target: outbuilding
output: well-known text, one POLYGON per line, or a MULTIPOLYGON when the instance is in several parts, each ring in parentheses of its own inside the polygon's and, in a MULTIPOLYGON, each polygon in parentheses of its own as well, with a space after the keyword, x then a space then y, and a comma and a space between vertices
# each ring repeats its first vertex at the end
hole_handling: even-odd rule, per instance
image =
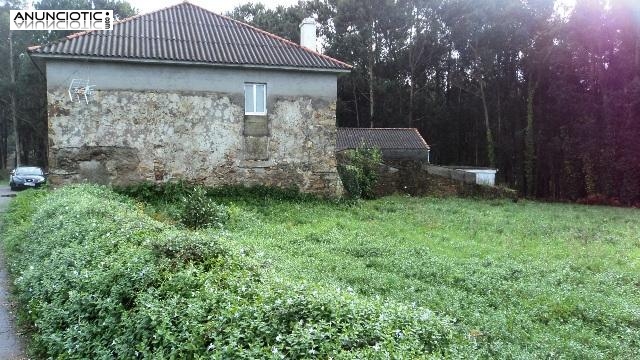
POLYGON ((394 162, 407 160, 428 163, 430 150, 429 146, 416 128, 338 128, 336 150, 339 152, 360 147, 380 149, 384 162, 394 162))

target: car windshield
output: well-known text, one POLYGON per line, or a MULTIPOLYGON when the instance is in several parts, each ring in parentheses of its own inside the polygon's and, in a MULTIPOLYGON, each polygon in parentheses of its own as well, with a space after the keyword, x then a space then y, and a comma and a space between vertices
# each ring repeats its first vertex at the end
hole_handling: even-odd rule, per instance
POLYGON ((29 175, 33 175, 42 176, 43 174, 42 170, 40 168, 36 167, 23 167, 21 168, 17 168, 15 172, 15 175, 24 175, 22 176, 29 175))

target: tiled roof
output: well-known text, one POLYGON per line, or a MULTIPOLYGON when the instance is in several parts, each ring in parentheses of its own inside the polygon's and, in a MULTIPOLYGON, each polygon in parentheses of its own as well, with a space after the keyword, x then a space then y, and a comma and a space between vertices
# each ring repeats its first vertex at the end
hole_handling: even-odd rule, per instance
POLYGON ((366 147, 376 147, 382 149, 418 149, 427 150, 429 147, 416 128, 338 128, 337 133, 336 150, 339 151, 356 148, 364 145, 366 147))
POLYGON ((96 58, 108 60, 151 61, 263 67, 276 67, 297 68, 330 71, 349 71, 351 66, 332 58, 302 47, 295 43, 225 16, 219 15, 198 6, 185 2, 180 4, 149 13, 128 18, 114 24, 111 31, 89 31, 73 34, 54 42, 45 45, 30 47, 29 51, 33 56, 96 58))

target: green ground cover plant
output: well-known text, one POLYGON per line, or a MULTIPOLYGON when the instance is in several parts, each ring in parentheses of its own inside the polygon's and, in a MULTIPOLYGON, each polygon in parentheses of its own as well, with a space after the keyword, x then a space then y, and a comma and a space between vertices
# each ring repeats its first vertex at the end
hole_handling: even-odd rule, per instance
POLYGON ((74 358, 76 346, 107 358, 123 354, 141 358, 193 357, 300 358, 413 358, 425 357, 470 358, 631 359, 640 357, 640 210, 523 201, 393 197, 369 201, 335 202, 297 194, 294 190, 272 191, 264 187, 207 189, 208 197, 229 209, 229 218, 223 229, 185 230, 177 221, 180 200, 153 195, 166 190, 160 188, 144 193, 128 190, 133 201, 94 186, 60 190, 40 201, 23 192, 12 206, 10 223, 23 224, 5 229, 5 241, 15 273, 22 303, 29 304, 29 320, 34 326, 35 347, 42 357, 74 358), (50 240, 35 243, 27 234, 35 233, 50 240), (34 213, 33 203, 48 204, 34 213), (126 340, 130 333, 136 334, 135 341, 126 340), (45 325, 56 329, 45 333, 45 325), (125 353, 133 347, 138 353, 125 353))
POLYGON ((344 203, 310 199, 304 201, 265 196, 255 196, 249 188, 243 196, 228 197, 224 191, 212 195, 215 200, 228 205, 232 214, 227 234, 232 241, 265 253, 276 273, 293 280, 310 282, 330 287, 351 289, 362 296, 387 299, 430 308, 440 315, 454 319, 457 333, 472 345, 458 347, 455 353, 462 357, 499 358, 566 358, 587 359, 640 357, 640 214, 639 210, 522 201, 437 198, 388 197, 377 200, 344 203))
MULTIPOLYGON (((50 192, 24 191, 12 202, 2 230, 2 237, 20 308, 21 319, 31 335, 30 347, 33 358, 78 359, 182 359, 329 358, 340 359, 435 358, 453 356, 471 343, 457 335, 449 319, 436 315, 424 307, 387 299, 362 296, 349 289, 339 290, 291 278, 269 266, 264 256, 229 238, 230 232, 213 228, 202 231, 193 231, 153 219, 145 205, 100 186, 80 185, 50 192)), ((252 211, 244 211, 235 205, 230 210, 237 227, 252 211)))
POLYGON ((205 188, 200 187, 196 187, 192 192, 184 196, 182 200, 182 210, 180 213, 180 222, 184 225, 191 229, 198 229, 211 227, 216 228, 221 228, 225 225, 229 218, 229 212, 227 207, 217 203, 207 196, 205 188))
POLYGON ((498 200, 487 201, 451 198, 425 198, 387 197, 378 200, 345 204, 322 202, 300 204, 287 201, 257 201, 250 205, 236 206, 228 237, 236 242, 264 251, 278 272, 292 278, 342 288, 352 288, 358 294, 372 298, 384 298, 430 308, 440 315, 455 319, 457 330, 472 343, 473 350, 462 357, 501 358, 564 358, 583 359, 640 358, 640 210, 630 209, 498 200))

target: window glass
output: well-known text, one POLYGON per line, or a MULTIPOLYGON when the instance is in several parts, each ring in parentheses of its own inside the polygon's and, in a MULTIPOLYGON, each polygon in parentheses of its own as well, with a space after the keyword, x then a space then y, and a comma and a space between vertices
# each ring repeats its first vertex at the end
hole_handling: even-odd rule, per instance
POLYGON ((254 84, 245 84, 244 86, 245 98, 245 113, 251 113, 255 112, 254 91, 254 84))
POLYGON ((255 84, 255 86, 256 92, 255 90, 256 97, 255 101, 256 105, 255 108, 255 112, 262 113, 266 113, 265 102, 265 91, 266 85, 264 84, 255 84))
POLYGON ((42 170, 40 168, 34 167, 24 167, 20 168, 17 168, 15 172, 16 175, 33 175, 42 176, 43 174, 42 170))
POLYGON ((266 84, 250 83, 244 83, 245 103, 245 114, 254 114, 258 115, 262 114, 266 114, 266 84))

